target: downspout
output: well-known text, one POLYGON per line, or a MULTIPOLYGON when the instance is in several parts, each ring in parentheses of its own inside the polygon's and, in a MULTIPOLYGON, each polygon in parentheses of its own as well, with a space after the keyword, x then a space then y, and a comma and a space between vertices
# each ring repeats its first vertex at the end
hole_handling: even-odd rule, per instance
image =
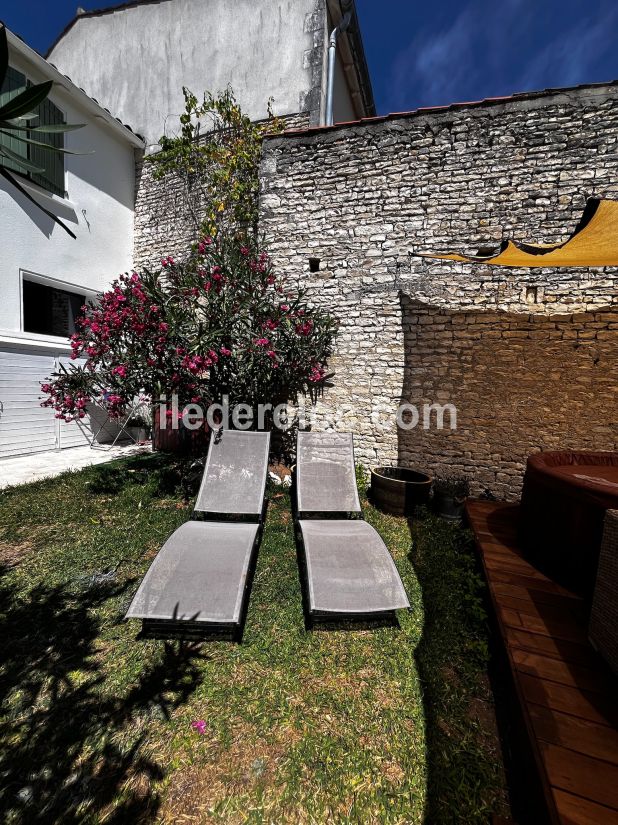
POLYGON ((352 12, 348 11, 339 24, 331 33, 329 41, 328 64, 327 89, 326 110, 326 126, 332 126, 334 121, 333 113, 334 97, 334 86, 336 63, 337 40, 339 35, 347 30, 351 22, 352 12))

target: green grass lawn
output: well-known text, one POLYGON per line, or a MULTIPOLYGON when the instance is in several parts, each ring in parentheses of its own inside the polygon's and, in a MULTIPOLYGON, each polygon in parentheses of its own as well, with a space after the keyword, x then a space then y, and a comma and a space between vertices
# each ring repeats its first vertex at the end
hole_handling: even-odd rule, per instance
POLYGON ((487 629, 468 533, 425 514, 413 523, 380 514, 363 499, 364 516, 379 530, 396 560, 414 609, 399 614, 400 627, 305 630, 289 496, 272 489, 242 646, 220 640, 199 645, 136 640, 139 625, 121 620, 140 579, 167 535, 190 516, 174 462, 157 455, 135 458, 0 493, 0 701, 0 821, 10 823, 210 823, 460 823, 488 821, 489 813, 504 810, 504 783, 486 672, 487 629), (191 727, 196 719, 206 721, 203 735, 191 727))

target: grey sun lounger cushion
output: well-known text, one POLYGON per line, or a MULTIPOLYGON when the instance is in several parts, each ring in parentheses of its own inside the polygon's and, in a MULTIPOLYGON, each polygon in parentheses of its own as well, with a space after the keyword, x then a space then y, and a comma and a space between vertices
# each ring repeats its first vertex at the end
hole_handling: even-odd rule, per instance
POLYGON ((312 614, 367 614, 384 613, 409 607, 409 602, 394 562, 386 546, 377 532, 361 518, 337 518, 339 514, 361 515, 361 510, 356 481, 352 433, 299 432, 297 442, 296 488, 298 523, 301 531, 307 578, 309 609, 312 614))
POLYGON ((240 622, 244 591, 259 524, 189 521, 176 530, 163 546, 144 578, 132 602, 126 617, 131 618, 233 624, 240 622))
POLYGON ((258 518, 262 511, 267 474, 270 433, 223 430, 221 434, 212 438, 204 473, 195 506, 196 513, 204 512, 234 515, 254 515, 258 518))
POLYGON ((352 433, 317 433, 300 431, 297 440, 297 465, 296 472, 297 508, 300 516, 311 513, 361 513, 361 508, 356 483, 352 433))
POLYGON ((267 473, 270 434, 224 430, 220 435, 211 439, 206 465, 192 520, 179 527, 168 539, 153 562, 130 605, 126 618, 140 618, 146 621, 201 623, 211 625, 241 625, 247 584, 260 530, 267 473), (204 514, 238 516, 238 520, 197 520, 204 514))
POLYGON ((410 607, 409 602, 395 565, 387 548, 376 530, 363 520, 316 519, 300 521, 307 570, 309 609, 314 613, 355 614, 365 614, 386 612, 410 607))

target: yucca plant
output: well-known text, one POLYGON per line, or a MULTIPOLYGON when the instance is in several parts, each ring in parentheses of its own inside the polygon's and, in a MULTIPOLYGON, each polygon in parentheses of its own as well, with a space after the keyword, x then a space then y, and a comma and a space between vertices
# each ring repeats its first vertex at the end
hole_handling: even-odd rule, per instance
MULTIPOLYGON (((72 154, 80 154, 37 140, 33 135, 60 133, 82 128, 84 124, 45 124, 29 125, 33 120, 40 119, 36 109, 48 96, 53 85, 52 80, 43 83, 30 85, 19 90, 15 96, 0 108, 0 135, 12 138, 26 145, 36 146, 53 153, 72 154)), ((25 197, 67 232, 71 237, 76 238, 75 234, 55 215, 39 203, 2 164, 3 159, 9 160, 18 170, 27 174, 43 174, 46 169, 32 162, 0 142, 0 175, 8 181, 25 197)), ((0 90, 3 86, 9 69, 8 43, 5 25, 0 25, 0 90)))

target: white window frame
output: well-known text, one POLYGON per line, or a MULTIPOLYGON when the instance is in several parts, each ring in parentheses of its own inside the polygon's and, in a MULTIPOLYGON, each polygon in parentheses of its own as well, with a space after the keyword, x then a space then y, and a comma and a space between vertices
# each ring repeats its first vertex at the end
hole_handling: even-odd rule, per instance
POLYGON ((62 280, 49 276, 42 275, 29 270, 20 269, 19 290, 20 324, 19 328, 21 333, 36 340, 47 341, 56 341, 65 345, 70 341, 69 337, 50 335, 43 335, 26 331, 24 327, 25 322, 24 315, 24 291, 23 287, 24 281, 37 283, 52 288, 85 296, 85 301, 97 303, 101 291, 62 280))

